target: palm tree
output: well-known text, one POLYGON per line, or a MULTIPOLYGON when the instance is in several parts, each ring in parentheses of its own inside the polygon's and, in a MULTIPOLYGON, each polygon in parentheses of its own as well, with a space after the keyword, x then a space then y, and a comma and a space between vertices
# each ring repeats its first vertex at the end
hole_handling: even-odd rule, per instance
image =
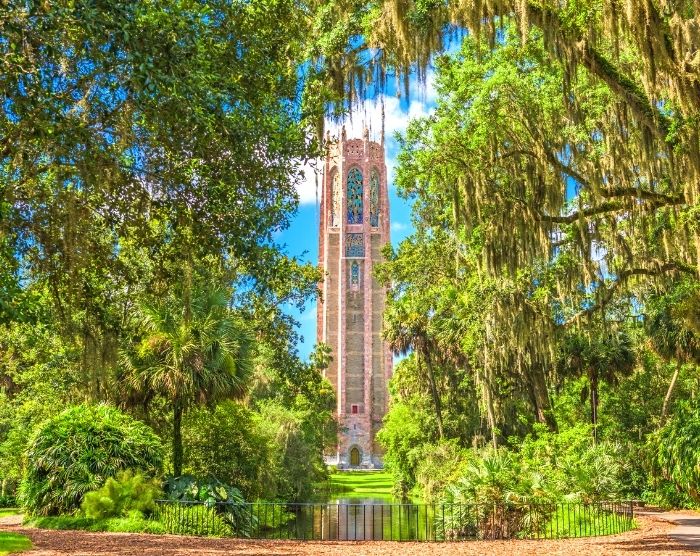
POLYGON ((396 354, 405 355, 412 351, 415 355, 418 373, 422 374, 423 362, 427 371, 426 375, 435 411, 439 437, 443 437, 442 403, 435 376, 432 354, 434 343, 428 333, 429 315, 418 307, 413 306, 405 296, 388 305, 384 318, 384 337, 392 351, 396 354))
POLYGON ((599 388, 601 381, 615 386, 621 377, 629 375, 635 367, 636 359, 630 336, 623 330, 609 330, 607 331, 594 331, 589 334, 580 333, 573 333, 564 339, 560 352, 559 365, 560 370, 579 376, 587 376, 588 384, 581 392, 582 400, 588 398, 590 403, 594 442, 597 442, 598 407, 599 403, 599 388))
POLYGON ((667 417, 670 402, 681 369, 685 364, 698 365, 700 361, 700 320, 698 310, 700 295, 694 282, 678 282, 663 295, 650 297, 647 306, 647 314, 645 320, 645 327, 650 347, 675 368, 662 405, 660 426, 664 423, 667 417))
POLYGON ((156 305, 145 305, 141 308, 138 321, 141 338, 130 352, 124 354, 123 361, 128 373, 129 385, 145 397, 164 396, 172 404, 173 420, 172 445, 174 476, 182 474, 183 454, 181 429, 183 413, 191 406, 210 404, 223 399, 239 399, 245 395, 247 384, 252 371, 252 339, 242 320, 228 305, 230 291, 222 289, 195 291, 182 299, 171 297, 156 305))

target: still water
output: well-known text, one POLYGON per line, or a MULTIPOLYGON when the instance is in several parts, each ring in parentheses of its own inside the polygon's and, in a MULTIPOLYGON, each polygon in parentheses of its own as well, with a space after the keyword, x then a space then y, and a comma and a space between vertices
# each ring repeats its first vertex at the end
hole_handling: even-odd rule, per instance
POLYGON ((421 504, 393 502, 380 498, 337 498, 325 503, 290 504, 285 507, 287 513, 284 519, 289 521, 279 527, 270 528, 266 536, 272 538, 286 538, 332 540, 425 540, 435 538, 435 507, 421 504))

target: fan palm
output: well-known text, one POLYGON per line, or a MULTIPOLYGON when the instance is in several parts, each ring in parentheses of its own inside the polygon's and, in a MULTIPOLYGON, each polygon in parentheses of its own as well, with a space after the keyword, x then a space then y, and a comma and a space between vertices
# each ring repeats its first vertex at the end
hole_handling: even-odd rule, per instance
POLYGON ((146 305, 141 308, 139 322, 141 339, 124 359, 128 372, 130 386, 145 396, 162 395, 172 404, 173 420, 173 434, 172 445, 174 476, 182 474, 183 452, 181 426, 183 413, 193 405, 211 404, 222 399, 234 399, 243 397, 252 371, 252 339, 240 317, 228 305, 230 292, 221 289, 212 291, 195 291, 189 304, 170 297, 157 305, 146 305))
POLYGON ((427 311, 422 311, 406 298, 401 298, 390 304, 385 312, 384 321, 384 337, 394 354, 405 355, 412 351, 415 355, 418 372, 422 374, 423 363, 425 363, 427 378, 434 407, 439 437, 443 437, 442 403, 436 380, 432 357, 434 342, 427 331, 430 319, 427 311))
POLYGON ((589 397, 594 440, 597 443, 598 406, 599 402, 599 386, 601 381, 614 385, 619 382, 620 377, 628 375, 633 371, 636 360, 630 336, 623 330, 595 331, 587 335, 580 333, 574 333, 565 338, 562 346, 559 364, 560 370, 579 376, 587 376, 588 384, 581 392, 582 401, 589 397))

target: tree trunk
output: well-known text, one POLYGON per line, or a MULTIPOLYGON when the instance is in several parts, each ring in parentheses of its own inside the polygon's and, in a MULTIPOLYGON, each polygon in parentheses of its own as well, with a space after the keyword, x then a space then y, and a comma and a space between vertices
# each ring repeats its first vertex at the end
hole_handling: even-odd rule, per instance
POLYGON ((180 402, 176 401, 174 404, 173 419, 173 441, 172 445, 173 457, 173 462, 174 476, 178 477, 182 475, 183 454, 182 437, 181 431, 183 410, 180 402))
POLYGON ((676 363, 675 369, 666 394, 663 402, 661 414, 661 424, 663 425, 666 419, 668 411, 668 407, 679 373, 680 369, 680 365, 676 363))
POLYGON ((530 378, 532 398, 534 404, 535 416, 538 422, 546 425, 551 432, 557 432, 557 424, 552 412, 546 381, 543 370, 537 369, 532 369, 530 373, 530 378))
MULTIPOLYGON (((428 379, 436 415, 439 437, 441 440, 443 437, 443 428, 442 415, 441 400, 436 386, 434 372, 431 360, 429 355, 426 350, 425 355, 425 359, 428 379)), ((418 360, 418 364, 420 367, 420 357, 418 360)))
POLYGON ((597 436, 598 406, 598 377, 596 372, 591 372, 590 379, 590 393, 591 415, 591 421, 593 429, 593 435, 594 445, 596 445, 598 440, 597 436))

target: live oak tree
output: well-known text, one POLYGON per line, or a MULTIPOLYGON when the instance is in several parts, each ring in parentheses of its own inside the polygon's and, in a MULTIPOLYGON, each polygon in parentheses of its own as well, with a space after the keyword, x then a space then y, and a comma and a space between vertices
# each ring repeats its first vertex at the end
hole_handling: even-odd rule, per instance
MULTIPOLYGON (((103 2, 68 1, 6 4, 0 7, 0 183, 0 247, 2 254, 3 319, 20 309, 4 298, 17 292, 17 283, 40 290, 64 334, 82 345, 85 372, 92 375, 94 395, 104 395, 103 373, 114 364, 125 320, 136 294, 160 295, 166 285, 178 277, 182 261, 192 265, 210 255, 224 257, 239 271, 236 277, 272 292, 276 289, 269 266, 284 258, 273 241, 273 233, 286 225, 298 202, 294 185, 301 177, 298 163, 312 152, 300 103, 297 65, 302 56, 303 24, 293 3, 282 0, 255 2, 192 2, 128 3, 107 0, 103 2)), ((309 281, 299 287, 307 294, 309 281)))
MULTIPOLYGON (((604 312, 618 296, 630 297, 637 285, 652 283, 664 287, 684 275, 698 278, 700 253, 697 207, 700 142, 696 127, 700 103, 697 13, 693 2, 583 2, 545 3, 522 0, 487 2, 388 0, 376 3, 331 3, 317 23, 326 33, 319 52, 330 82, 351 101, 367 93, 366 84, 372 77, 384 82, 388 71, 404 77, 414 67, 420 76, 449 40, 463 43, 462 61, 445 64, 443 93, 446 101, 438 108, 436 122, 419 135, 411 154, 426 171, 419 177, 453 201, 453 229, 457 235, 480 226, 485 239, 481 271, 492 277, 514 277, 557 256, 555 271, 549 274, 564 321, 575 326, 593 312, 604 312)), ((537 352, 551 351, 551 334, 546 334, 537 352)), ((503 323, 512 320, 514 313, 502 306, 503 323)))

